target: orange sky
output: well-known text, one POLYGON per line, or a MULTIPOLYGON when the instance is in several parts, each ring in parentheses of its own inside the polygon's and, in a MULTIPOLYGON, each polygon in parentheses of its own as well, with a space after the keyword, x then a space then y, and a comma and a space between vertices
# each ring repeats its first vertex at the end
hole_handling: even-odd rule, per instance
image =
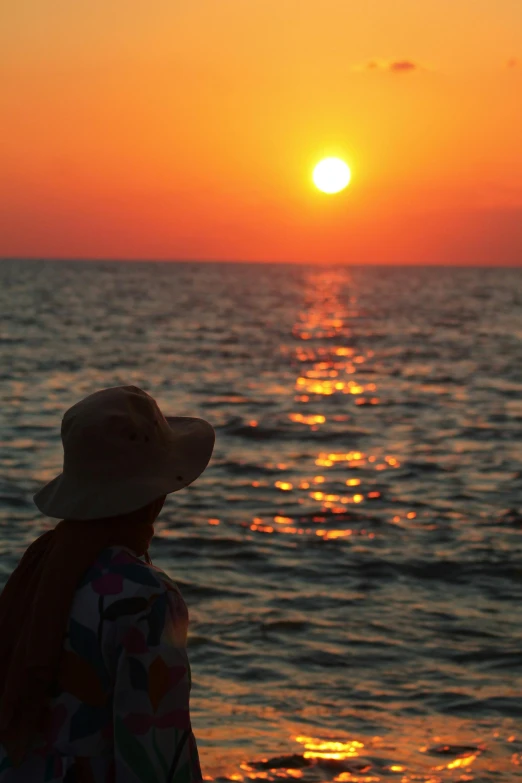
POLYGON ((0 26, 1 112, 0 179, 0 256, 313 261, 357 263, 437 263, 522 264, 522 0, 51 0, 18 0, 4 5, 0 26), (353 169, 352 186, 341 195, 327 196, 315 190, 311 180, 312 165, 327 154, 343 157, 353 169))

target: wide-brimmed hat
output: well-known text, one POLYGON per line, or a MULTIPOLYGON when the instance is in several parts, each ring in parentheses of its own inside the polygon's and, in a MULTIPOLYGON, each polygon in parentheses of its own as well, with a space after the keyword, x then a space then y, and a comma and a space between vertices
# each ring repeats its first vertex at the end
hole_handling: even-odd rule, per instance
POLYGON ((37 506, 47 516, 68 519, 96 519, 120 515, 141 508, 159 497, 182 489, 198 478, 208 465, 214 446, 215 434, 211 425, 203 419, 188 417, 165 417, 152 397, 138 387, 124 386, 101 390, 83 399, 67 411, 62 419, 61 434, 64 451, 63 472, 42 488, 33 498, 37 506))

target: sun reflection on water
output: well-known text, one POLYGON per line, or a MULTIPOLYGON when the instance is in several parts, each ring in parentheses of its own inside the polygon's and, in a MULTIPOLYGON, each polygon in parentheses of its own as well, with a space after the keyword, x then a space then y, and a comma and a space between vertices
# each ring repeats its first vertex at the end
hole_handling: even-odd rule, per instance
MULTIPOLYGON (((236 768, 217 765, 215 778, 206 775, 204 780, 263 780, 292 779, 312 783, 318 780, 331 781, 335 783, 383 783, 391 778, 406 783, 461 783, 481 780, 484 772, 499 772, 499 779, 511 783, 514 767, 519 766, 518 753, 500 762, 498 756, 499 748, 485 742, 463 745, 436 742, 441 738, 432 736, 433 744, 423 744, 424 728, 419 724, 411 727, 411 735, 402 740, 375 736, 360 738, 343 736, 331 737, 296 734, 288 738, 288 745, 294 743, 300 750, 290 755, 252 760, 238 760, 236 768)), ((516 736, 503 739, 507 743, 516 741, 516 736)), ((499 741, 499 735, 496 731, 491 740, 499 741)))
POLYGON ((360 750, 365 746, 361 742, 354 740, 342 742, 317 739, 312 737, 304 736, 298 736, 294 738, 300 744, 304 745, 305 749, 303 753, 303 758, 313 758, 334 759, 338 760, 348 758, 352 758, 358 756, 360 750))
MULTIPOLYGON (((297 340, 293 358, 297 373, 294 400, 298 407, 287 414, 290 427, 309 428, 312 439, 319 430, 327 438, 331 431, 333 439, 352 441, 351 428, 359 415, 355 412, 360 406, 381 404, 375 377, 365 377, 371 369, 370 365, 375 355, 373 349, 352 345, 352 322, 361 316, 355 298, 346 296, 346 271, 326 270, 309 274, 309 288, 304 307, 294 326, 293 335, 297 340)), ((305 474, 293 465, 267 463, 265 467, 270 471, 275 468, 283 474, 273 481, 273 486, 289 499, 273 516, 260 514, 243 524, 256 534, 309 535, 327 540, 346 539, 356 535, 370 539, 376 537, 370 525, 358 526, 351 524, 355 508, 362 508, 358 515, 365 514, 366 504, 380 502, 382 498, 382 489, 376 485, 380 473, 401 468, 400 456, 351 448, 341 450, 320 448, 313 459, 315 467, 323 468, 321 475, 305 474), (340 483, 348 488, 357 488, 354 493, 341 490, 340 483)), ((251 483, 253 487, 267 487, 266 481, 258 480, 251 483)), ((248 422, 251 427, 259 427, 259 421, 254 419, 248 422)))

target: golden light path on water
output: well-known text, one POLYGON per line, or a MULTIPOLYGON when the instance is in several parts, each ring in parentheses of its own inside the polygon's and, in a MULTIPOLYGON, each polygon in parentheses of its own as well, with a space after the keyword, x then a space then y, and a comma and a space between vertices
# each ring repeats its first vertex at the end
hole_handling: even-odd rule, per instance
MULTIPOLYGON (((293 754, 247 761, 238 749, 223 754, 216 749, 212 754, 214 777, 205 774, 205 780, 257 780, 300 779, 305 783, 329 780, 339 783, 380 783, 387 780, 398 780, 402 783, 439 783, 480 781, 483 772, 495 773, 500 781, 511 783, 517 773, 522 777, 522 735, 515 731, 504 736, 492 729, 489 744, 474 734, 473 722, 449 716, 442 718, 438 715, 399 726, 395 737, 316 736, 305 734, 300 726, 293 726, 274 714, 270 717, 280 722, 282 747, 295 749, 293 754), (507 758, 494 749, 496 742, 513 743, 513 753, 507 758)), ((350 332, 350 321, 360 315, 354 297, 345 305, 340 295, 347 272, 310 272, 308 304, 293 327, 293 335, 299 341, 293 359, 303 367, 295 379, 295 402, 299 409, 288 414, 288 421, 315 433, 329 423, 342 424, 351 418, 342 412, 330 413, 321 409, 321 399, 349 394, 356 406, 380 406, 378 384, 362 377, 361 370, 374 355, 372 350, 360 351, 345 344, 350 332), (331 340, 333 345, 310 345, 311 340, 331 340)), ((324 450, 319 449, 306 477, 293 475, 291 467, 282 461, 268 464, 269 469, 277 468, 282 476, 272 481, 262 478, 251 481, 252 488, 274 488, 286 496, 295 496, 297 505, 316 504, 316 513, 302 525, 298 515, 276 514, 272 517, 256 516, 244 524, 254 535, 313 536, 326 540, 354 537, 371 541, 377 535, 374 531, 335 522, 336 518, 342 520, 352 509, 364 507, 382 497, 377 485, 382 472, 401 469, 401 456, 393 453, 324 450), (328 471, 341 469, 346 474, 343 491, 329 492, 326 488, 330 482, 328 471), (364 469, 364 479, 353 474, 364 469)), ((390 515, 389 522, 397 526, 415 524, 418 511, 406 508, 390 515)), ((217 746, 226 744, 227 731, 211 734, 217 746)), ((209 525, 219 526, 220 518, 209 518, 209 525)), ((252 418, 247 426, 258 427, 260 422, 252 418)), ((246 716, 244 731, 245 741, 249 733, 246 716)))
MULTIPOLYGON (((344 343, 350 332, 350 319, 358 317, 354 298, 346 307, 341 300, 341 287, 346 279, 346 272, 316 272, 310 275, 308 300, 311 304, 300 314, 292 333, 300 342, 295 350, 295 359, 304 367, 295 380, 295 401, 301 409, 288 415, 289 420, 295 424, 308 426, 311 434, 331 421, 340 424, 350 417, 341 413, 330 415, 317 411, 321 398, 336 395, 352 395, 357 406, 380 404, 376 383, 357 380, 358 369, 373 357, 373 351, 359 352, 344 343), (311 346, 306 344, 313 339, 337 341, 330 345, 311 346), (313 412, 305 412, 307 407, 313 408, 313 412)), ((380 491, 369 489, 366 493, 349 491, 361 483, 360 479, 351 477, 346 480, 347 491, 342 494, 322 492, 318 485, 326 481, 324 476, 312 474, 296 483, 290 478, 276 480, 272 485, 282 492, 292 492, 298 495, 297 504, 309 503, 310 498, 318 503, 318 514, 311 519, 318 526, 313 529, 296 524, 292 517, 277 515, 270 519, 254 516, 249 527, 255 533, 295 535, 314 535, 327 539, 350 537, 354 531, 350 528, 320 527, 326 518, 321 514, 343 514, 352 506, 380 498, 380 491)), ((366 454, 358 451, 342 452, 330 452, 320 451, 314 463, 316 468, 342 467, 347 469, 373 468, 376 473, 401 467, 395 455, 366 454)), ((268 487, 268 482, 254 480, 253 487, 268 487)), ((372 531, 358 531, 358 535, 374 538, 372 531)), ((283 462, 276 465, 283 473, 287 469, 283 462)), ((257 428, 258 422, 251 419, 249 426, 257 428)))
MULTIPOLYGON (((205 775, 204 780, 262 780, 299 779, 305 783, 328 779, 334 783, 381 783, 387 780, 396 780, 402 783, 449 783, 479 781, 481 771, 496 772, 501 780, 511 783, 522 766, 522 754, 514 752, 506 764, 488 756, 489 749, 483 741, 459 745, 444 740, 453 730, 460 731, 457 720, 453 728, 450 719, 443 734, 431 736, 431 744, 423 743, 422 732, 414 729, 401 749, 388 739, 378 736, 362 740, 345 737, 330 739, 319 736, 295 735, 289 738, 296 748, 296 753, 290 756, 258 759, 252 762, 239 761, 235 770, 222 759, 222 774, 216 777, 205 775), (401 751, 411 757, 415 752, 417 756, 415 768, 393 760, 393 754, 400 755, 401 751)), ((514 743, 521 737, 514 734, 505 738, 508 743, 514 743)), ((440 718, 433 721, 434 729, 444 729, 440 718)))

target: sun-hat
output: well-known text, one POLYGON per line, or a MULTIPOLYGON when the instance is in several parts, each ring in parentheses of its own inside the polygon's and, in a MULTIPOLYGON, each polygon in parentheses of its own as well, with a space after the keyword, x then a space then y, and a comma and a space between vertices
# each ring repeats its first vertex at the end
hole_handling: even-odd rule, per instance
POLYGON ((208 465, 214 446, 215 434, 212 426, 203 419, 190 417, 165 417, 152 397, 136 386, 121 386, 101 390, 86 397, 67 410, 63 417, 61 431, 64 454, 63 471, 34 495, 34 503, 46 516, 75 520, 97 519, 125 514, 143 507, 161 496, 180 490, 195 481, 208 465))

